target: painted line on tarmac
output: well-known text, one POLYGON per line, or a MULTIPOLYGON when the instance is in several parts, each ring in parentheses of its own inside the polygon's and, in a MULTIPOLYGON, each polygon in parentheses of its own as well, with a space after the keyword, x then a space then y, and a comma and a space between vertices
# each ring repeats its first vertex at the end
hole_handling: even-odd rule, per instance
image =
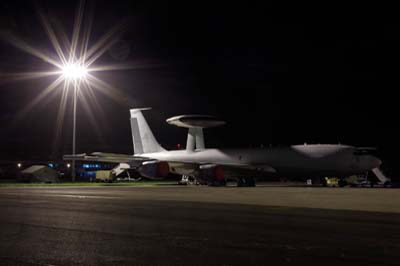
POLYGON ((36 197, 34 198, 46 196, 47 197, 60 197, 77 198, 86 199, 84 198, 93 199, 112 199, 121 198, 117 196, 107 196, 93 195, 89 195, 69 194, 63 194, 43 193, 35 193, 22 195, 21 193, 2 193, 1 196, 17 196, 22 197, 26 196, 31 197, 36 197))
POLYGON ((86 198, 101 199, 111 199, 118 198, 120 197, 110 196, 102 196, 88 195, 84 195, 66 194, 46 194, 46 196, 61 197, 78 198, 82 198, 82 199, 86 198))

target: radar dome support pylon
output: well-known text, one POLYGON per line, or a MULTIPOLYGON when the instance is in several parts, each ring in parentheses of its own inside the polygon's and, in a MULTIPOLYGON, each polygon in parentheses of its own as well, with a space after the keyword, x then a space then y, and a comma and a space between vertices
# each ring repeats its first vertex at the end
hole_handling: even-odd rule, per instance
POLYGON ((182 115, 178 116, 174 116, 166 120, 167 123, 180 127, 188 128, 188 131, 186 147, 186 151, 193 152, 197 150, 201 150, 205 149, 205 143, 204 139, 203 128, 207 128, 221 126, 227 123, 226 122, 218 119, 216 117, 205 115, 182 115))

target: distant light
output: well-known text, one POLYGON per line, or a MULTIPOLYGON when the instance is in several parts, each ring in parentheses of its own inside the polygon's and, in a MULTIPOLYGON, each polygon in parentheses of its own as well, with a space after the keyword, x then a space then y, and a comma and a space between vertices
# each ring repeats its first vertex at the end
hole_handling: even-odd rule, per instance
POLYGON ((177 145, 178 150, 179 149, 181 148, 181 144, 179 142, 177 145))
POLYGON ((67 165, 67 168, 70 168, 71 166, 69 162, 67 165))
POLYGON ((67 64, 62 68, 62 72, 65 78, 71 80, 76 80, 85 78, 85 77, 88 72, 87 68, 85 66, 77 64, 67 64))
POLYGON ((100 169, 101 167, 101 165, 99 164, 82 164, 82 167, 86 169, 100 169))
POLYGON ((20 164, 19 162, 17 165, 18 168, 21 168, 22 166, 21 162, 20 164))

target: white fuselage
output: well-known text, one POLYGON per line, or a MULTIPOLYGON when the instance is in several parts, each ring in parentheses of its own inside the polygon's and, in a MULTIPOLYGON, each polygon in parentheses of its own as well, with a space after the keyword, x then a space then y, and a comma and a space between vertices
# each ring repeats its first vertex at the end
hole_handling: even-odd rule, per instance
POLYGON ((380 160, 370 155, 356 155, 354 147, 342 145, 298 145, 287 147, 277 148, 243 149, 207 149, 191 151, 181 150, 167 151, 152 153, 140 154, 142 156, 162 161, 168 161, 172 166, 171 172, 182 174, 188 174, 186 167, 179 167, 179 163, 212 164, 226 166, 244 167, 248 169, 271 171, 272 167, 278 175, 290 175, 337 176, 346 176, 363 173, 377 167, 381 164, 380 160))

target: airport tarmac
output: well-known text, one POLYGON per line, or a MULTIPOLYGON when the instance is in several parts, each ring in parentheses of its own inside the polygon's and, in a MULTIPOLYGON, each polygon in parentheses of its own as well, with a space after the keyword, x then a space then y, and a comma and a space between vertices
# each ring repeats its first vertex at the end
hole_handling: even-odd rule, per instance
POLYGON ((373 189, 298 187, 257 187, 253 188, 213 187, 160 186, 156 187, 56 187, 0 188, 0 265, 241 265, 398 265, 400 260, 400 189, 373 189))

